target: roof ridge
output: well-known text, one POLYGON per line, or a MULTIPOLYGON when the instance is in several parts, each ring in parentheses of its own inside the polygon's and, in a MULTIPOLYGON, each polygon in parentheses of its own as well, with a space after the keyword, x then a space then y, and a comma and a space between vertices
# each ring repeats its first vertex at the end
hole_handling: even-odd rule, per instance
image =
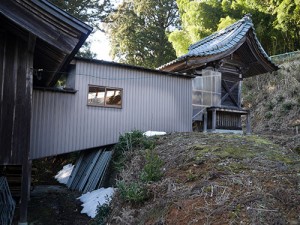
POLYGON ((226 27, 221 30, 215 32, 208 36, 189 46, 188 51, 192 50, 206 43, 211 40, 216 38, 224 34, 225 33, 235 29, 240 25, 240 26, 244 23, 248 22, 251 26, 252 27, 254 26, 251 18, 251 14, 245 14, 245 16, 241 19, 230 25, 226 27))
POLYGON ((259 52, 270 65, 266 70, 272 67, 272 69, 276 69, 276 66, 271 60, 259 41, 255 31, 254 25, 252 21, 251 14, 246 14, 243 18, 230 25, 223 29, 214 33, 199 41, 194 44, 190 45, 188 53, 187 53, 168 63, 159 67, 159 69, 164 69, 164 68, 183 61, 189 59, 187 58, 199 57, 205 61, 204 57, 214 57, 214 59, 221 57, 224 53, 228 54, 233 51, 235 51, 247 40, 245 39, 249 34, 251 38, 253 43, 257 47, 259 52))

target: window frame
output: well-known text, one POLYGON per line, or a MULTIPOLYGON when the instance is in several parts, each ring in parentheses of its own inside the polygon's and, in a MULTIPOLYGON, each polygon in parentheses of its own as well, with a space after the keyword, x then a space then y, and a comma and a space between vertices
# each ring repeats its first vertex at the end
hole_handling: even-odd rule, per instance
POLYGON ((98 107, 111 108, 115 108, 122 109, 123 103, 123 88, 113 87, 107 86, 103 86, 90 84, 88 85, 87 96, 87 105, 90 106, 98 107), (89 103, 89 96, 88 98, 90 91, 90 87, 92 87, 101 88, 105 90, 104 99, 104 104, 102 105, 95 103, 89 103), (119 105, 107 105, 106 102, 107 90, 112 91, 110 90, 115 90, 120 91, 121 100, 121 104, 119 105))

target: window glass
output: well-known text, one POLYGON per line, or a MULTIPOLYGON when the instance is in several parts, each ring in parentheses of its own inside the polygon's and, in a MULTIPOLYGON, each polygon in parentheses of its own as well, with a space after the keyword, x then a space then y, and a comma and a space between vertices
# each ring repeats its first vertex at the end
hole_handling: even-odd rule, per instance
POLYGON ((98 86, 94 86, 90 85, 89 87, 88 98, 88 105, 97 106, 115 107, 119 107, 119 109, 122 105, 122 89, 118 88, 111 88, 98 86))
POLYGON ((90 86, 89 87, 88 100, 88 104, 97 105, 104 105, 105 92, 105 88, 104 87, 90 86))
POLYGON ((106 92, 106 105, 116 105, 121 106, 121 91, 117 89, 108 89, 107 87, 106 92))

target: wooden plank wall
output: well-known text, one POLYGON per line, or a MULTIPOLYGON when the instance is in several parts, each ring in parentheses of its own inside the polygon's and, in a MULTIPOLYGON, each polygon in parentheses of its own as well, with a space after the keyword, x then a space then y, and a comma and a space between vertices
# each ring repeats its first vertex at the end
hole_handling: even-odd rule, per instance
POLYGON ((13 34, 2 29, 0 32, 0 98, 0 145, 1 152, 0 157, 0 164, 5 165, 11 164, 12 165, 22 165, 24 153, 29 150, 30 138, 31 99, 31 88, 32 90, 31 78, 26 76, 30 65, 28 65, 28 52, 27 50, 28 46, 27 41, 25 41, 13 34))

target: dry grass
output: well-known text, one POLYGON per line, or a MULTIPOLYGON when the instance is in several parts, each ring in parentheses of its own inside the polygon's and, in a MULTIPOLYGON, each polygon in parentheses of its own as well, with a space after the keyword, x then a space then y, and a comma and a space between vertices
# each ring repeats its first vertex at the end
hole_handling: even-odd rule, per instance
MULTIPOLYGON (((133 205, 119 201, 116 196, 113 203, 113 211, 110 218, 110 224, 214 224, 295 224, 295 221, 300 223, 299 213, 300 191, 300 157, 289 149, 284 148, 258 136, 245 136, 190 133, 178 133, 164 136, 157 139, 157 145, 155 149, 164 163, 164 176, 161 181, 148 184, 147 188, 151 193, 151 198, 139 205, 133 205)), ((130 179, 135 179, 133 174, 139 174, 138 166, 134 169, 137 164, 134 160, 132 165, 128 163, 130 179)))

